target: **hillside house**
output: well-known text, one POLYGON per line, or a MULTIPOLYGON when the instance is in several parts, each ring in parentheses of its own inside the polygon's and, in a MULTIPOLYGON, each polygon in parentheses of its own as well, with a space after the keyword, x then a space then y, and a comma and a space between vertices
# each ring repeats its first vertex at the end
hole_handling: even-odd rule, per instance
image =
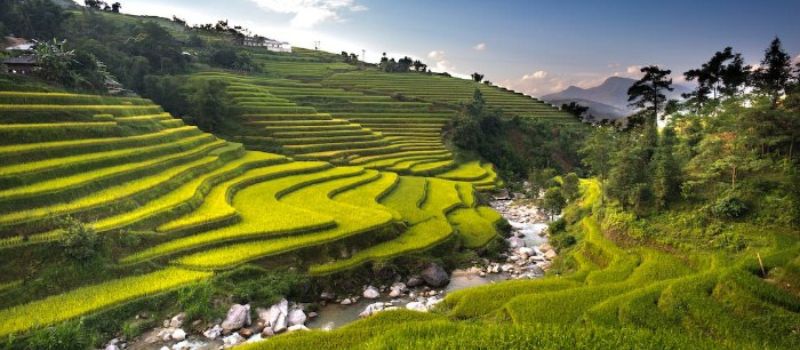
POLYGON ((8 74, 16 74, 27 75, 39 70, 39 63, 37 57, 34 55, 22 55, 24 56, 13 57, 7 58, 2 62, 5 69, 8 74))
POLYGON ((292 49, 291 45, 287 42, 282 42, 275 40, 259 36, 244 36, 242 43, 243 46, 252 47, 262 47, 266 48, 271 51, 278 52, 284 52, 291 53, 292 49))

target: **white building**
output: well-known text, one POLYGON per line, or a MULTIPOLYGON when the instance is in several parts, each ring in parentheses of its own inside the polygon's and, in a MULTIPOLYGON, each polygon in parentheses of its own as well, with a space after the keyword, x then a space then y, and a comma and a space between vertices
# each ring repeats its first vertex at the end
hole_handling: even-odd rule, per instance
POLYGON ((245 36, 242 43, 244 46, 255 47, 262 47, 266 48, 271 51, 278 52, 284 52, 291 53, 292 49, 291 45, 287 42, 282 42, 275 40, 263 37, 257 36, 249 37, 251 36, 245 36))

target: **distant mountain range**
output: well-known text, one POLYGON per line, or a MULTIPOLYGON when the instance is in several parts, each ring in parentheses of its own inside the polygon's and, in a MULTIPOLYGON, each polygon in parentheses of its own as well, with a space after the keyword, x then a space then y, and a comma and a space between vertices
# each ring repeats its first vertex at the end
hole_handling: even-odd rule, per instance
MULTIPOLYGON (((585 89, 575 86, 571 86, 560 92, 543 96, 540 99, 557 106, 566 103, 575 102, 584 106, 589 107, 588 113, 593 115, 597 119, 617 119, 630 115, 636 111, 628 106, 628 98, 627 91, 636 81, 635 79, 619 77, 610 77, 601 84, 595 87, 585 89)), ((681 99, 681 93, 691 92, 691 88, 683 85, 673 84, 674 91, 666 93, 668 99, 681 99)))

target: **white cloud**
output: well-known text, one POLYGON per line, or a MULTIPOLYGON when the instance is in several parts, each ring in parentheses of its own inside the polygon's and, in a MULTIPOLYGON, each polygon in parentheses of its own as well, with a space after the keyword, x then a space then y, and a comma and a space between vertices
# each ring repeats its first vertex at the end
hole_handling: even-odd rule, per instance
POLYGON ((549 74, 548 72, 543 70, 539 70, 531 74, 525 74, 522 78, 522 80, 543 79, 546 78, 549 74))
POLYGON ((486 50, 486 46, 487 47, 485 43, 481 42, 482 43, 479 43, 474 46, 473 47, 474 50, 478 51, 482 51, 486 50))
POLYGON ((627 67, 626 72, 628 74, 639 74, 641 71, 642 66, 636 65, 632 65, 627 67))
POLYGON ((368 10, 366 6, 356 4, 355 0, 251 0, 262 8, 274 12, 294 15, 290 23, 292 27, 301 28, 311 28, 318 24, 327 21, 338 21, 342 20, 340 13, 345 10, 355 12, 368 10))
POLYGON ((469 74, 466 74, 458 72, 457 69, 447 58, 445 51, 441 50, 433 50, 428 53, 427 58, 433 62, 428 62, 430 70, 436 72, 446 72, 455 77, 466 79, 471 79, 469 74))
POLYGON ((441 50, 435 50, 428 53, 428 58, 435 60, 440 60, 444 59, 445 52, 441 50))

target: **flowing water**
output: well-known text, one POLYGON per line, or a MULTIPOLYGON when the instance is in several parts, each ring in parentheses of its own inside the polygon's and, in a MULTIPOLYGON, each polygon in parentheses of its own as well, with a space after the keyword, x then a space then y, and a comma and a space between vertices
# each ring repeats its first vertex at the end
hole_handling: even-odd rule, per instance
MULTIPOLYGON (((548 241, 542 233, 547 227, 548 220, 529 202, 504 201, 498 200, 491 203, 492 207, 502 214, 509 222, 516 237, 522 240, 527 247, 536 247, 548 241)), ((361 298, 356 302, 349 305, 343 305, 336 303, 330 303, 319 309, 317 317, 306 324, 309 328, 326 329, 334 329, 360 319, 359 315, 368 305, 378 302, 391 302, 393 306, 403 307, 413 300, 407 295, 397 298, 391 298, 383 293, 380 298, 374 299, 361 298)), ((511 279, 511 275, 507 273, 494 273, 481 275, 480 271, 473 268, 468 270, 456 270, 452 272, 449 284, 442 290, 445 294, 467 288, 474 287, 511 279)), ((423 289, 416 289, 418 294, 423 289)))

